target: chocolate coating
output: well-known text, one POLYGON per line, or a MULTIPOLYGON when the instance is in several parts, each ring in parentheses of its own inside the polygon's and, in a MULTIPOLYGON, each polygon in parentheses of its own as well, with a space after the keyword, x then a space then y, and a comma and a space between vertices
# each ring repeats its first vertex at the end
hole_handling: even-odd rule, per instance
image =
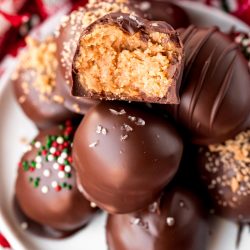
POLYGON ((161 191, 175 175, 179 165, 182 153, 183 147, 181 139, 173 127, 163 118, 154 114, 149 110, 140 108, 134 105, 120 102, 102 102, 88 112, 79 127, 74 138, 73 149, 73 157, 76 169, 79 177, 79 181, 83 188, 86 197, 97 204, 101 208, 111 213, 125 213, 135 211, 143 208, 155 200, 159 196, 161 191))
MULTIPOLYGON (((250 98, 250 76, 246 61, 235 43, 226 35, 222 33, 216 28, 210 28, 208 29, 191 26, 181 32, 181 36, 185 49, 185 66, 182 84, 180 94, 181 98, 180 105, 172 106, 170 108, 170 112, 178 123, 182 125, 186 130, 189 138, 196 144, 208 144, 221 142, 235 135, 246 128, 249 122, 247 120, 249 116, 250 108, 249 102, 250 98)), ((166 104, 164 108, 169 108, 166 104)))
POLYGON ((49 38, 43 42, 39 42, 31 39, 28 40, 28 45, 27 49, 22 56, 17 70, 12 79, 13 89, 17 100, 24 113, 35 123, 38 128, 43 129, 50 127, 52 125, 58 124, 69 118, 76 116, 64 107, 63 102, 64 100, 58 91, 57 85, 55 77, 56 73, 57 63, 55 56, 56 46, 53 38, 49 38))
POLYGON ((164 21, 168 23, 173 27, 176 29, 186 27, 190 25, 190 21, 188 16, 186 12, 180 7, 170 2, 162 0, 149 0, 143 1, 135 0, 137 1, 133 1, 135 5, 135 7, 139 9, 143 14, 144 18, 155 21, 164 21))
POLYGON ((198 198, 188 191, 182 188, 175 188, 164 193, 159 201, 155 202, 146 209, 136 213, 121 215, 109 215, 106 227, 106 234, 109 250, 164 250, 168 249, 181 250, 198 250, 205 249, 208 235, 208 226, 204 209, 198 198))
POLYGON ((23 156, 20 162, 16 182, 15 191, 17 202, 22 212, 31 220, 46 227, 60 232, 64 232, 63 235, 68 234, 86 225, 94 216, 96 209, 92 208, 89 203, 77 189, 75 171, 72 167, 71 146, 74 129, 69 121, 67 121, 65 127, 57 126, 40 132, 29 147, 27 152, 23 156))
POLYGON ((57 52, 57 57, 59 64, 59 71, 57 77, 60 81, 59 90, 65 99, 65 107, 72 111, 80 113, 85 114, 88 109, 94 105, 98 103, 98 101, 93 99, 87 98, 79 98, 72 96, 71 92, 72 84, 72 63, 80 36, 83 28, 87 27, 90 24, 95 21, 99 18, 107 14, 112 12, 121 11, 127 13, 134 12, 133 8, 125 1, 117 1, 107 0, 105 1, 93 1, 88 3, 85 8, 80 8, 74 11, 62 20, 61 24, 59 28, 56 32, 56 41, 58 49, 57 52))
POLYGON ((250 130, 238 134, 235 138, 228 140, 221 144, 211 145, 208 147, 203 147, 199 149, 198 158, 198 169, 200 173, 200 176, 206 187, 213 201, 216 212, 222 216, 238 222, 249 223, 250 219, 250 163, 249 145, 250 141, 250 130))

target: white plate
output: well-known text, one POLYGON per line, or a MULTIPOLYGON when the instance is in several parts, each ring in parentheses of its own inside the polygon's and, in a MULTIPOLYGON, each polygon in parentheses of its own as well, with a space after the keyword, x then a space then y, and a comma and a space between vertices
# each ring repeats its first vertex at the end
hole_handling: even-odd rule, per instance
MULTIPOLYGON (((9 78, 11 73, 15 67, 16 61, 10 59, 7 63, 8 69, 2 78, 0 84, 0 179, 0 226, 3 233, 10 242, 15 250, 29 249, 32 250, 67 250, 72 249, 76 250, 80 249, 89 250, 107 250, 105 239, 105 230, 104 230, 106 215, 103 214, 96 218, 87 228, 68 238, 63 240, 54 240, 38 237, 25 231, 23 231, 15 218, 12 205, 17 162, 22 154, 23 146, 20 141, 23 137, 30 141, 37 132, 33 124, 25 117, 14 99, 9 82, 9 78)), ((228 30, 234 26, 241 30, 249 31, 248 27, 240 21, 221 12, 215 9, 207 8, 202 5, 190 2, 181 2, 181 4, 189 13, 193 22, 204 26, 218 25, 224 30, 228 30)), ((209 246, 204 246, 204 250, 235 250, 235 246, 237 231, 237 227, 233 223, 219 219, 215 219, 215 226, 212 233, 209 246)), ((243 232, 241 244, 238 250, 249 250, 250 240, 249 233, 246 228, 243 232)), ((58 21, 58 15, 44 24, 40 33, 45 36, 58 21)))

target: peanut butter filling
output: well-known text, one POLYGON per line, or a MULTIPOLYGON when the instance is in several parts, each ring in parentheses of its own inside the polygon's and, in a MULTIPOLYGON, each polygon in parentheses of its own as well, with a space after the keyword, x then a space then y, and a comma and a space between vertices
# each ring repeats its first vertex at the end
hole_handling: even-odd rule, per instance
POLYGON ((129 96, 130 97, 139 98, 142 96, 147 96, 151 98, 163 98, 168 92, 169 88, 173 82, 173 76, 176 70, 175 64, 180 59, 180 55, 173 42, 169 39, 169 35, 164 33, 154 32, 150 33, 146 40, 139 31, 132 35, 125 32, 115 25, 111 24, 96 25, 92 31, 80 39, 80 44, 74 67, 78 73, 78 80, 82 85, 85 90, 100 94, 107 93, 123 97, 129 96))

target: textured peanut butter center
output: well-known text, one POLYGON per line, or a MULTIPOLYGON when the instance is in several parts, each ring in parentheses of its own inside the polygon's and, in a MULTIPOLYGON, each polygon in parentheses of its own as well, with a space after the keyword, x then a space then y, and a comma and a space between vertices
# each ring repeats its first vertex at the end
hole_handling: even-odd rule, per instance
POLYGON ((78 79, 85 89, 99 94, 104 93, 109 93, 120 96, 138 97, 142 95, 152 97, 161 98, 165 96, 172 82, 173 75, 176 69, 175 65, 179 55, 175 50, 174 43, 169 39, 169 35, 157 32, 152 33, 146 37, 142 37, 142 33, 138 32, 132 35, 125 32, 115 25, 111 24, 96 25, 92 31, 80 39, 80 44, 79 51, 76 58, 75 64, 75 68, 78 72, 78 79))

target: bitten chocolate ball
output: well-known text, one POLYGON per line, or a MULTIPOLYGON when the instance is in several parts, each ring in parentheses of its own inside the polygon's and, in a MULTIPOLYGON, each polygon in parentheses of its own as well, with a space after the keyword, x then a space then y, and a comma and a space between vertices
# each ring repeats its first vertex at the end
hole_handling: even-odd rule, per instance
POLYGON ((152 22, 131 14, 119 13, 111 13, 99 19, 83 30, 74 59, 72 72, 73 80, 73 85, 72 94, 81 97, 91 97, 108 100, 120 100, 139 101, 159 103, 170 103, 174 104, 179 103, 179 85, 182 73, 183 51, 183 47, 177 32, 169 25, 165 22, 153 21, 152 22))
POLYGON ((16 182, 15 192, 18 205, 23 213, 30 219, 45 227, 49 227, 60 232, 64 232, 68 234, 86 225, 91 220, 94 215, 96 210, 90 206, 90 202, 86 200, 78 190, 76 184, 76 174, 73 165, 71 153, 72 144, 72 140, 74 129, 71 122, 67 121, 64 125, 53 127, 40 133, 28 147, 20 162, 16 182))
POLYGON ((155 200, 159 196, 161 191, 169 182, 175 174, 178 168, 182 154, 183 146, 181 139, 176 131, 167 120, 154 114, 149 110, 140 108, 135 105, 117 102, 102 102, 88 112, 79 127, 74 138, 73 151, 73 157, 75 165, 79 178, 79 182, 82 186, 86 197, 108 212, 113 213, 125 213, 135 211, 143 208, 155 200))
POLYGON ((201 177, 204 182, 211 197, 214 202, 216 212, 227 218, 240 222, 250 222, 250 143, 250 130, 246 130, 245 132, 242 132, 232 139, 228 140, 221 144, 215 144, 200 148, 198 156, 198 167, 201 177))
POLYGON ((44 129, 50 126, 62 122, 68 118, 72 117, 75 115, 66 109, 63 104, 64 100, 63 96, 58 92, 56 80, 56 72, 58 64, 56 58, 56 45, 54 39, 49 37, 43 43, 30 38, 27 39, 27 50, 22 54, 18 68, 12 78, 13 87, 17 100, 25 114, 41 129, 44 129))
POLYGON ((180 7, 170 2, 162 0, 148 0, 144 1, 138 0, 134 0, 135 7, 139 9, 142 13, 144 17, 144 18, 155 21, 164 21, 170 24, 175 29, 189 26, 190 25, 190 21, 188 16, 186 12, 180 7))
MULTIPOLYGON (((176 121, 186 129, 186 134, 195 144, 208 144, 221 142, 234 136, 241 131, 247 128, 249 124, 248 119, 250 111, 250 107, 249 103, 250 97, 250 76, 246 61, 238 47, 228 36, 222 33, 216 28, 197 28, 192 26, 187 29, 181 31, 181 36, 185 49, 185 66, 182 84, 180 94, 181 98, 180 105, 172 105, 170 111, 176 121)), ((168 104, 164 108, 169 109, 168 104)))
POLYGON ((151 204, 148 208, 136 213, 120 215, 109 215, 106 227, 106 232, 107 242, 110 250, 167 250, 200 250, 205 248, 208 236, 208 227, 206 218, 206 214, 203 207, 198 198, 191 193, 181 188, 175 188, 164 193, 160 200, 151 204))
POLYGON ((59 89, 65 98, 64 104, 69 110, 76 111, 83 114, 92 106, 99 101, 88 98, 78 98, 71 95, 72 81, 72 63, 73 59, 82 30, 95 21, 99 18, 109 13, 114 12, 121 11, 125 13, 135 13, 132 8, 127 1, 111 0, 107 0, 105 1, 90 1, 83 9, 82 7, 77 10, 72 12, 69 16, 64 17, 58 30, 55 32, 58 49, 57 52, 57 56, 59 63, 58 79, 62 79, 58 82, 60 82, 59 89))

